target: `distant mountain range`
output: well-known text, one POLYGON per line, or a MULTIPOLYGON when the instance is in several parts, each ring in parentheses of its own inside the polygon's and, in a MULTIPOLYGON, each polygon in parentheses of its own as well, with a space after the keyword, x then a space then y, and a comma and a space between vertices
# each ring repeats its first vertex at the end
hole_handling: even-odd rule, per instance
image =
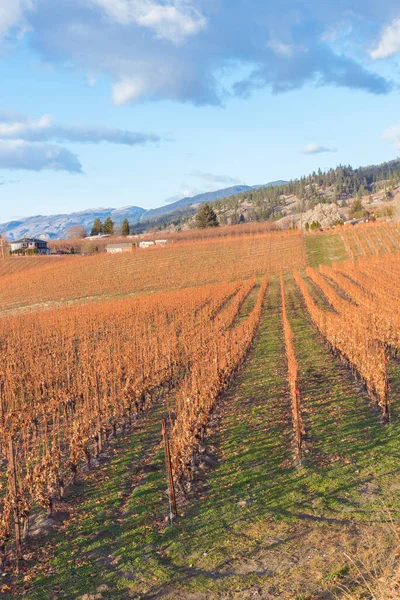
POLYGON ((96 218, 104 219, 110 216, 116 225, 120 225, 126 217, 131 225, 155 219, 165 215, 171 215, 175 212, 179 213, 187 207, 195 206, 207 202, 212 202, 222 198, 227 198, 236 194, 254 189, 284 184, 284 181, 276 181, 257 186, 240 185, 202 194, 192 197, 188 197, 159 208, 147 210, 134 206, 130 206, 119 209, 111 208, 105 208, 89 209, 75 213, 45 216, 40 215, 23 218, 5 223, 0 225, 0 234, 5 236, 10 242, 24 236, 31 237, 41 237, 47 239, 62 239, 70 227, 78 225, 83 227, 89 232, 96 218))
POLYGON ((75 213, 46 216, 39 215, 19 219, 4 224, 0 224, 0 234, 5 236, 10 241, 16 240, 25 236, 30 237, 39 237, 47 239, 62 239, 69 228, 76 225, 83 226, 89 234, 95 219, 100 218, 103 222, 109 215, 116 224, 121 224, 126 217, 130 223, 137 223, 146 211, 139 207, 126 207, 121 209, 107 208, 90 209, 75 213))

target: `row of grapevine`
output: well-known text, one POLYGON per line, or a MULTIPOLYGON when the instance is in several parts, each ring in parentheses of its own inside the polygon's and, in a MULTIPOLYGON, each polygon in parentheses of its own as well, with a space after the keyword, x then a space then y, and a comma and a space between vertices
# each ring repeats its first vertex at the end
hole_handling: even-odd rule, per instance
POLYGON ((369 337, 379 341, 387 347, 397 352, 400 350, 400 317, 398 309, 400 298, 399 292, 400 272, 396 270, 396 261, 388 257, 384 259, 366 260, 360 261, 355 265, 348 263, 333 268, 321 266, 320 271, 338 285, 359 308, 355 313, 355 317, 367 332, 369 337))
MULTIPOLYGON (((19 317, 7 317, 0 321, 0 455, 7 463, 6 489, 0 490, 0 555, 5 553, 12 536, 12 521, 26 532, 32 507, 39 505, 51 512, 54 498, 63 495, 84 461, 88 468, 119 430, 131 426, 137 417, 151 402, 164 401, 172 387, 179 387, 189 372, 194 372, 217 340, 231 336, 231 327, 244 300, 255 285, 255 280, 240 282, 206 286, 194 289, 125 299, 106 303, 81 305, 19 317)), ((237 344, 248 342, 237 338, 237 344)))
MULTIPOLYGON (((267 276, 261 284, 256 303, 250 314, 246 319, 235 325, 219 332, 215 331, 211 337, 210 343, 183 381, 176 395, 176 401, 173 413, 170 417, 172 423, 171 434, 171 448, 173 468, 176 480, 182 488, 184 481, 191 477, 193 470, 193 465, 199 445, 203 439, 211 415, 221 394, 225 391, 230 382, 245 358, 260 321, 262 308, 268 284, 267 276)), ((232 305, 232 318, 237 314, 237 307, 232 305)), ((233 325, 235 319, 228 319, 233 325)))
POLYGON ((376 400, 382 412, 382 416, 385 421, 389 418, 388 382, 385 350, 378 341, 369 337, 368 332, 356 318, 352 305, 337 295, 332 287, 328 291, 328 286, 316 272, 313 273, 313 279, 329 297, 329 301, 339 312, 333 312, 319 308, 309 291, 305 281, 298 272, 294 270, 294 278, 301 291, 308 310, 313 321, 334 352, 348 363, 355 376, 360 376, 372 397, 376 400))
POLYGON ((352 260, 386 254, 396 252, 400 249, 400 234, 396 224, 369 223, 364 225, 359 225, 356 227, 346 227, 341 230, 341 236, 345 246, 348 256, 352 260))
POLYGON ((302 453, 303 439, 305 434, 305 430, 301 412, 301 404, 298 380, 298 376, 299 368, 295 352, 292 329, 287 315, 285 291, 285 287, 282 273, 280 279, 281 292, 282 310, 283 327, 287 360, 288 366, 288 379, 291 398, 292 414, 292 420, 296 444, 296 452, 298 460, 302 461, 302 453))

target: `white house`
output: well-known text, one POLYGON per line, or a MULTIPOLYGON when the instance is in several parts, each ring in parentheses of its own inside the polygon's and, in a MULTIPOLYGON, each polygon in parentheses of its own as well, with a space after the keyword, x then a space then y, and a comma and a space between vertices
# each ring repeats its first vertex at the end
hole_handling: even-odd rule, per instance
POLYGON ((133 247, 133 243, 116 243, 112 244, 108 244, 105 248, 106 253, 120 253, 132 251, 133 247))
POLYGON ((32 254, 49 255, 51 250, 48 247, 47 241, 41 239, 24 237, 22 239, 10 242, 10 250, 12 254, 32 254))

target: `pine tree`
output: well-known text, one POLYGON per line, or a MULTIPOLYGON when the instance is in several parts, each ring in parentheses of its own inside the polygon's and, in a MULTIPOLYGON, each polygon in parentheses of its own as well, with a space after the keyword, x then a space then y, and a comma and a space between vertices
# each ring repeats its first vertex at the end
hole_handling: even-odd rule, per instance
POLYGON ((104 223, 103 227, 103 231, 105 234, 112 235, 114 232, 114 223, 111 218, 112 217, 107 217, 104 223))
POLYGON ((130 228, 129 221, 125 218, 122 224, 122 235, 124 236, 128 236, 130 232, 130 228))
POLYGON ((93 236, 101 234, 103 231, 103 225, 100 219, 99 218, 95 218, 97 219, 95 220, 91 230, 91 236, 93 236))
POLYGON ((196 215, 195 220, 197 228, 202 228, 215 227, 219 226, 218 220, 216 214, 212 208, 209 203, 204 203, 199 209, 196 215))
POLYGON ((350 214, 353 215, 357 214, 358 213, 363 210, 363 206, 360 198, 355 198, 352 203, 351 205, 350 214))

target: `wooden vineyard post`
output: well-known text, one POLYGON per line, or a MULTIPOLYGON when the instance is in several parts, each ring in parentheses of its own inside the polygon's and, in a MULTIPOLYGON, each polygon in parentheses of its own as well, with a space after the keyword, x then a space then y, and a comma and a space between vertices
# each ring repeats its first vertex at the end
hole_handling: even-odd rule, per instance
POLYGON ((175 492, 174 481, 172 467, 170 449, 168 436, 167 431, 166 420, 164 417, 162 420, 162 433, 164 441, 165 454, 165 458, 168 477, 169 498, 170 502, 170 519, 172 524, 173 517, 177 515, 177 508, 175 492))
MULTIPOLYGON (((3 384, 1 381, 0 386, 0 433, 1 433, 4 427, 5 413, 3 402, 3 384)), ((0 438, 0 456, 3 455, 6 457, 6 450, 0 438)))
POLYGON ((385 368, 385 397, 383 411, 383 418, 385 423, 390 423, 391 419, 390 407, 389 398, 389 392, 388 369, 388 365, 387 354, 385 350, 384 362, 385 368))
POLYGON ((302 460, 302 442, 303 440, 301 423, 302 423, 301 413, 300 408, 300 391, 296 388, 294 392, 295 400, 295 413, 296 425, 295 429, 296 433, 297 453, 300 464, 302 460))
POLYGON ((9 470, 11 481, 11 486, 14 518, 15 534, 16 547, 17 557, 21 551, 21 529, 20 525, 19 504, 17 478, 15 463, 15 459, 14 448, 12 439, 10 439, 9 444, 9 470))

